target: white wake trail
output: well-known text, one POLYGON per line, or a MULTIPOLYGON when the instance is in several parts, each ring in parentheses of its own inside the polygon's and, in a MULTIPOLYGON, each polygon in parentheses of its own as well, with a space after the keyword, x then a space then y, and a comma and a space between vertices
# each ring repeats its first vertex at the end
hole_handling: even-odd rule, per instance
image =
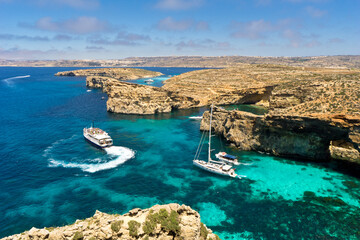
POLYGON ((9 78, 4 79, 1 81, 5 81, 3 82, 7 83, 8 86, 12 86, 13 85, 13 81, 10 81, 16 79, 27 78, 31 76, 29 75, 25 75, 23 76, 17 76, 9 78))
POLYGON ((54 167, 61 166, 67 168, 79 168, 83 171, 85 172, 94 173, 103 170, 111 169, 116 167, 124 163, 128 160, 134 157, 135 153, 134 151, 128 148, 119 146, 112 146, 104 149, 107 153, 107 154, 115 157, 114 159, 108 162, 102 163, 101 164, 101 159, 94 159, 90 161, 95 162, 100 162, 95 164, 93 163, 75 163, 73 162, 71 163, 59 160, 56 160, 52 158, 49 159, 50 163, 50 167, 54 167))

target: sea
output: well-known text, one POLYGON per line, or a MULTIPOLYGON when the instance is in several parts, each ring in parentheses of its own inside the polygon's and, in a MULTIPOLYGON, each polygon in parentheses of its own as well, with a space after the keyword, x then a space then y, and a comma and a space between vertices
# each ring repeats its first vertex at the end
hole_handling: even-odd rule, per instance
MULTIPOLYGON (((360 239, 360 181, 353 172, 345 170, 337 163, 311 162, 273 156, 262 153, 239 151, 219 136, 212 136, 212 155, 219 151, 225 151, 236 156, 245 164, 237 167, 236 172, 244 178, 237 179, 211 174, 193 166, 192 162, 201 137, 200 122, 188 118, 202 114, 208 108, 200 108, 147 116, 110 113, 106 111, 106 94, 99 90, 86 88, 84 77, 58 77, 53 75, 60 71, 73 70, 77 68, 0 67, 0 147, 0 237, 20 233, 33 227, 41 228, 73 224, 76 220, 90 217, 98 210, 103 212, 123 214, 134 208, 148 208, 156 204, 178 203, 188 205, 199 212, 204 223, 223 239, 360 239), (89 127, 94 120, 94 125, 108 132, 114 141, 114 147, 105 151, 93 147, 84 140, 82 133, 84 127, 89 127)), ((186 68, 145 68, 165 74, 154 79, 153 86, 161 86, 166 79, 194 69, 186 68)), ((227 107, 262 114, 265 110, 252 105, 235 105, 227 107)), ((206 146, 200 157, 207 160, 206 146)), ((146 84, 142 78, 134 83, 146 84)))

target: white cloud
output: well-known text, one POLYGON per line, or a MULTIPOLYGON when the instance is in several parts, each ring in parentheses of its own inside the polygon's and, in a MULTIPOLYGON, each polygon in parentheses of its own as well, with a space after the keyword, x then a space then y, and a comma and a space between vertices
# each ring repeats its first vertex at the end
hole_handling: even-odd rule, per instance
POLYGON ((31 0, 28 2, 32 1, 41 6, 50 6, 59 5, 66 6, 74 8, 83 9, 95 9, 99 7, 99 5, 100 5, 98 0, 31 0))
POLYGON ((143 43, 151 41, 151 39, 149 36, 140 34, 133 33, 129 33, 124 31, 123 32, 119 32, 115 38, 111 39, 105 38, 99 35, 92 36, 87 39, 90 43, 94 44, 103 45, 117 45, 134 46, 143 44, 143 43))
POLYGON ((185 10, 199 7, 203 5, 204 4, 204 0, 159 0, 155 6, 155 8, 161 9, 164 10, 185 10))
POLYGON ((184 31, 192 29, 201 30, 208 30, 209 28, 208 23, 204 21, 195 22, 195 21, 191 19, 183 20, 175 20, 171 17, 166 17, 158 22, 155 27, 160 30, 169 31, 184 31))
POLYGON ((226 42, 218 42, 210 39, 206 39, 204 40, 196 40, 180 41, 179 43, 175 44, 175 48, 176 46, 177 50, 188 49, 194 49, 192 50, 199 49, 218 50, 229 50, 231 46, 230 43, 226 42))
POLYGON ((55 21, 50 17, 45 17, 38 20, 34 25, 30 25, 25 23, 21 23, 18 25, 25 27, 36 28, 42 30, 58 32, 64 32, 76 34, 86 34, 91 33, 109 31, 110 27, 108 23, 104 21, 101 21, 94 17, 89 17, 83 16, 75 19, 70 19, 62 21, 55 21))
POLYGON ((60 51, 55 49, 45 50, 46 51, 40 50, 34 50, 24 49, 17 47, 13 47, 15 48, 5 49, 1 49, 0 47, 0 55, 3 59, 14 60, 27 60, 32 59, 30 60, 39 59, 49 59, 50 56, 55 56, 59 57, 64 56, 65 51, 60 51))
POLYGON ((314 8, 314 7, 309 6, 305 8, 306 12, 312 17, 316 18, 320 18, 324 16, 324 15, 328 13, 327 12, 326 10, 322 10, 314 8))
POLYGON ((245 22, 241 22, 233 21, 231 25, 231 29, 236 29, 236 31, 231 34, 232 37, 237 38, 257 39, 264 38, 266 37, 266 33, 270 32, 270 31, 274 30, 275 26, 270 22, 265 21, 262 19, 253 21, 245 22))

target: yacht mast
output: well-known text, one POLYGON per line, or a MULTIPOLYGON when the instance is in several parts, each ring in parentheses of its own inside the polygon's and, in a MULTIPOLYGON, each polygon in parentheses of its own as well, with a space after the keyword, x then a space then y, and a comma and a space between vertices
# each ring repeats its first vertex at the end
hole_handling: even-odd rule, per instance
POLYGON ((210 120, 209 129, 209 141, 208 156, 208 162, 210 162, 211 158, 211 129, 212 119, 213 107, 213 103, 211 106, 210 120))

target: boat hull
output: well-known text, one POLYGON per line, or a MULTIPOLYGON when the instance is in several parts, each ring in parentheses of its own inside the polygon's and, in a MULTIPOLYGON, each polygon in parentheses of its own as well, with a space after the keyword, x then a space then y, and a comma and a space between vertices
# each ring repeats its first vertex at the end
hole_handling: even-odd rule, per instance
POLYGON ((206 171, 220 175, 234 177, 238 176, 235 174, 231 174, 228 172, 223 172, 221 169, 211 168, 208 167, 206 162, 201 160, 193 160, 193 164, 198 167, 206 171))
POLYGON ((84 134, 84 139, 92 145, 97 148, 102 149, 107 148, 105 147, 109 147, 112 145, 105 145, 103 146, 99 145, 95 142, 94 142, 91 140, 85 135, 84 134))

